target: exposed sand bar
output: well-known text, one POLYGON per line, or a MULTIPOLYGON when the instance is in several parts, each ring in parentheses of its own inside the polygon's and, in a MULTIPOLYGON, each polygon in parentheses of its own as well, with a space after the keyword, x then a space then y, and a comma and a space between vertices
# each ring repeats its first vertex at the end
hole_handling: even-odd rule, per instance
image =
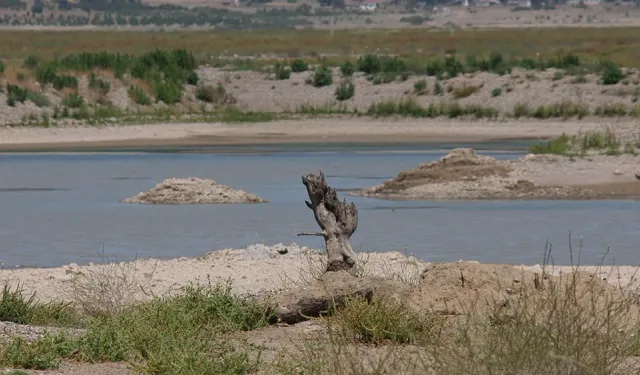
MULTIPOLYGON (((126 285, 134 285, 136 299, 144 300, 153 295, 171 294, 183 286, 192 282, 209 283, 223 283, 230 281, 234 292, 242 294, 257 294, 289 289, 302 282, 320 274, 326 256, 324 250, 301 247, 295 244, 266 246, 262 244, 256 244, 240 249, 221 249, 196 258, 156 259, 140 259, 132 262, 79 265, 73 263, 65 266, 52 268, 21 268, 0 270, 0 281, 23 288, 26 293, 36 292, 38 298, 44 301, 72 299, 70 288, 76 275, 85 275, 95 282, 112 279, 127 280, 126 285), (138 294, 141 287, 146 293, 138 294)), ((376 253, 360 253, 359 258, 365 274, 387 277, 401 277, 406 280, 417 279, 428 263, 396 251, 376 253)), ((606 264, 601 267, 585 265, 580 266, 579 270, 592 273, 612 284, 635 289, 640 285, 637 278, 638 266, 613 266, 606 264)), ((544 272, 557 275, 573 271, 576 267, 547 265, 544 272)), ((512 265, 515 267, 542 273, 542 265, 512 265)))
POLYGON ((598 129, 609 126, 620 132, 630 132, 638 126, 633 120, 620 120, 590 119, 561 121, 517 120, 501 122, 495 121, 462 120, 336 118, 286 120, 274 122, 237 124, 209 123, 165 123, 142 125, 91 127, 28 128, 24 127, 0 128, 0 151, 33 151, 54 149, 59 150, 164 146, 190 146, 247 145, 285 143, 328 143, 335 142, 372 143, 459 142, 476 142, 496 140, 547 138, 557 136, 564 132, 569 133, 598 129))

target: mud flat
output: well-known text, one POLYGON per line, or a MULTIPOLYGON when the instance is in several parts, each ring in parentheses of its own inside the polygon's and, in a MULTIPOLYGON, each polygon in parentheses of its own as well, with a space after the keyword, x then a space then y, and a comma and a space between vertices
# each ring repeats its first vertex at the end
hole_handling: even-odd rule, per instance
POLYGON ((396 178, 379 185, 351 193, 353 195, 387 199, 437 199, 447 200, 456 199, 567 199, 571 200, 594 199, 636 199, 640 197, 640 183, 635 176, 640 161, 640 157, 632 155, 609 156, 603 155, 595 155, 578 158, 553 155, 528 155, 516 160, 497 160, 490 157, 477 155, 473 149, 455 149, 437 161, 423 164, 412 170, 400 172, 396 178))
POLYGON ((266 203, 267 201, 251 193, 241 190, 237 190, 225 185, 219 184, 213 180, 191 177, 181 179, 175 178, 166 179, 147 192, 140 192, 135 196, 125 199, 123 203, 156 204, 226 204, 249 203, 266 203))

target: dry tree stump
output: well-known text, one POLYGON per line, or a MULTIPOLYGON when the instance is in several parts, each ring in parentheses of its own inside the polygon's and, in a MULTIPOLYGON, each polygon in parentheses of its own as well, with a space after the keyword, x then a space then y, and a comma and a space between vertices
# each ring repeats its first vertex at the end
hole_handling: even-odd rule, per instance
POLYGON ((308 191, 309 201, 305 201, 306 205, 313 211, 316 222, 321 227, 321 232, 311 233, 301 233, 297 235, 315 235, 324 237, 328 258, 326 272, 345 270, 355 275, 356 265, 356 256, 350 244, 350 238, 357 228, 358 224, 358 212, 354 203, 347 204, 346 200, 342 201, 338 199, 336 190, 327 185, 324 174, 320 170, 319 174, 309 174, 302 177, 302 181, 308 191))

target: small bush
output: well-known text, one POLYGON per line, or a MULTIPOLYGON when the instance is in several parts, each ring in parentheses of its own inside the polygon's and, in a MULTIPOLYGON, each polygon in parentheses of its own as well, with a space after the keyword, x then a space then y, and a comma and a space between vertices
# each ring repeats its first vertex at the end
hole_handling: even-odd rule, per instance
POLYGON ((344 306, 337 311, 335 316, 331 318, 337 326, 340 333, 357 341, 365 343, 378 344, 389 342, 404 344, 436 342, 442 327, 442 320, 434 315, 427 313, 416 313, 406 306, 390 299, 380 298, 374 299, 371 303, 362 297, 345 300, 344 306))
POLYGON ((347 61, 341 65, 340 68, 341 74, 345 77, 351 77, 355 72, 355 66, 351 61, 347 61))
POLYGON ((425 79, 421 79, 421 80, 416 81, 413 86, 414 92, 417 95, 422 95, 426 93, 427 87, 427 82, 425 79))
POLYGON ((330 68, 325 65, 320 65, 315 71, 313 78, 313 83, 314 87, 320 87, 332 85, 333 81, 332 72, 330 68))
POLYGON ((513 117, 517 118, 522 117, 529 117, 531 114, 531 109, 527 103, 518 103, 514 106, 513 117))
POLYGON ((3 61, 0 61, 0 75, 2 75, 4 73, 5 69, 5 65, 3 61))
POLYGON ((199 100, 210 103, 221 104, 231 104, 235 102, 235 99, 229 94, 227 94, 226 89, 219 82, 218 85, 215 87, 208 85, 199 86, 196 92, 196 98, 199 100))
POLYGON ((81 96, 75 93, 69 93, 63 100, 63 105, 69 108, 80 108, 84 103, 84 98, 81 96))
POLYGON ((337 100, 339 101, 343 101, 347 100, 351 98, 355 95, 355 87, 353 83, 349 82, 342 82, 336 89, 335 95, 337 100))
POLYGON ((109 82, 97 77, 94 72, 92 72, 89 77, 89 88, 100 91, 103 95, 104 94, 108 93, 111 87, 111 85, 109 82))
POLYGON ((24 67, 29 68, 33 68, 37 67, 39 63, 39 59, 35 56, 31 55, 24 60, 23 65, 24 67))
POLYGON ((132 85, 129 89, 128 92, 129 97, 130 97, 133 102, 140 105, 147 106, 152 104, 151 100, 145 91, 141 87, 132 85))
POLYGON ((190 85, 197 85, 199 81, 199 77, 196 71, 190 71, 187 75, 186 79, 186 83, 190 85))
POLYGON ((603 63, 602 83, 605 85, 609 85, 616 84, 622 80, 625 76, 617 65, 610 61, 607 61, 603 63))
POLYGON ((502 89, 498 87, 492 90, 492 97, 497 97, 501 95, 502 93, 502 89))
POLYGON ((291 71, 297 73, 304 72, 308 70, 308 65, 304 60, 300 59, 296 59, 291 62, 291 71))
POLYGON ((11 84, 7 84, 7 104, 10 106, 15 106, 16 103, 19 102, 23 103, 27 97, 27 90, 19 86, 11 84))
POLYGON ((69 88, 76 89, 78 88, 78 81, 76 77, 68 75, 59 75, 61 76, 54 75, 49 82, 41 81, 41 83, 52 83, 54 88, 57 90, 61 90, 65 88, 69 88))
POLYGON ((274 66, 275 79, 280 80, 286 80, 290 78, 291 72, 290 68, 286 65, 282 63, 278 62, 276 62, 274 66))
POLYGON ((29 100, 39 107, 47 107, 51 105, 51 103, 49 99, 43 92, 39 91, 37 91, 27 90, 27 92, 26 99, 29 100))
POLYGON ((443 89, 440 83, 438 82, 436 82, 434 86, 434 88, 433 95, 437 96, 442 94, 443 90, 443 89))
POLYGON ((168 105, 174 104, 179 102, 182 98, 182 85, 178 83, 170 81, 162 81, 155 84, 155 91, 156 101, 161 101, 168 105))

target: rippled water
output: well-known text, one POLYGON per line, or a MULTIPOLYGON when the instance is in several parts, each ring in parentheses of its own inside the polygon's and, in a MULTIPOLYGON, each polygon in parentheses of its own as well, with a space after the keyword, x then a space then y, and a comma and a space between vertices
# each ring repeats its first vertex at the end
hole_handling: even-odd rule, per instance
MULTIPOLYGON (((96 260, 101 252, 126 260, 137 256, 164 258, 200 255, 212 249, 243 246, 258 242, 269 244, 280 242, 320 247, 323 240, 313 237, 296 237, 297 232, 317 230, 312 214, 304 204, 306 192, 301 182, 301 175, 323 169, 331 185, 343 192, 376 184, 420 163, 441 157, 447 148, 458 146, 452 145, 414 146, 295 145, 232 149, 191 150, 187 153, 166 152, 144 153, 0 154, 0 259, 7 266, 52 266, 96 260), (207 178, 252 192, 271 202, 258 205, 226 205, 162 206, 122 204, 121 200, 150 188, 165 178, 189 176, 207 178)), ((572 230, 576 259, 579 236, 583 236, 582 263, 597 263, 609 248, 617 264, 640 264, 640 201, 481 201, 477 202, 435 201, 398 202, 364 198, 346 197, 356 202, 360 212, 359 227, 352 239, 354 248, 375 251, 401 250, 426 260, 477 260, 485 262, 537 263, 542 260, 545 241, 551 241, 556 263, 569 263, 568 236, 572 230)), ((497 149, 482 153, 501 158, 517 157, 522 144, 512 143, 507 145, 489 144, 471 146, 497 149)))

